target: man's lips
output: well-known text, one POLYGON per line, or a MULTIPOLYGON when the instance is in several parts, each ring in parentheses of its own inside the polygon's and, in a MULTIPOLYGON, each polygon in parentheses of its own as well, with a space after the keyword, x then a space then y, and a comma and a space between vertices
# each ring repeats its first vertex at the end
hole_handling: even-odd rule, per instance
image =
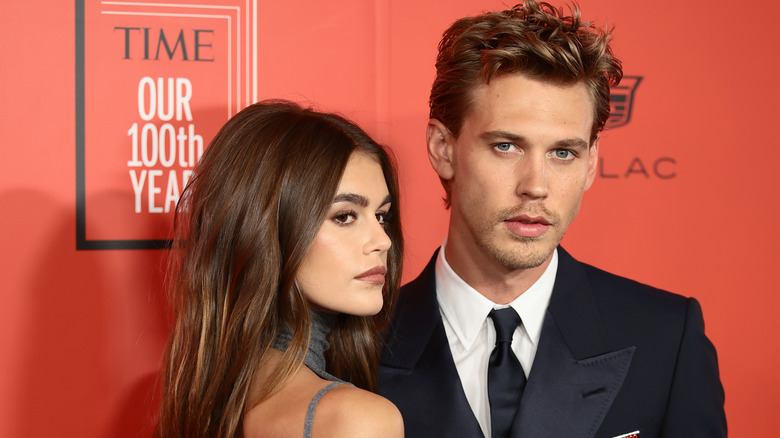
POLYGON ((541 216, 531 216, 522 215, 509 218, 504 220, 504 223, 513 234, 523 237, 533 238, 537 238, 543 235, 551 225, 551 222, 541 216))
POLYGON ((362 273, 355 277, 355 279, 375 285, 380 285, 384 284, 385 280, 385 275, 387 271, 386 266, 377 266, 362 273))

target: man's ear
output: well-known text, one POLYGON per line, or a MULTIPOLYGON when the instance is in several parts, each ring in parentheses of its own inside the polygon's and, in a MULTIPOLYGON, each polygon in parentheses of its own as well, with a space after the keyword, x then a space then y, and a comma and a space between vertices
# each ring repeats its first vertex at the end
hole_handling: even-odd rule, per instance
POLYGON ((432 166, 442 180, 451 180, 454 176, 454 151, 453 146, 454 137, 446 127, 438 119, 430 119, 427 126, 426 137, 428 156, 432 166))
POLYGON ((585 190, 589 189, 594 181, 597 173, 599 160, 598 158, 599 154, 599 145, 600 135, 598 135, 589 148, 588 155, 588 172, 586 181, 585 190))

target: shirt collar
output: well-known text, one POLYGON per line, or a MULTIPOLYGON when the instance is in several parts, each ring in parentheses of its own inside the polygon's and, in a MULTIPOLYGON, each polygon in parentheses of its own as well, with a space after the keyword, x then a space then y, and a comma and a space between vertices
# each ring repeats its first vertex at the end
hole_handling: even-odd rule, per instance
POLYGON ((558 261, 557 247, 553 252, 552 257, 548 266, 538 280, 527 290, 509 304, 518 314, 521 318, 525 329, 533 344, 538 347, 538 343, 540 338, 544 319, 550 300, 557 273, 558 261))
MULTIPOLYGON (((454 272, 446 260, 445 253, 446 239, 438 255, 435 267, 437 297, 442 314, 447 320, 461 344, 468 349, 475 341, 491 310, 495 308, 507 307, 495 303, 485 297, 469 285, 454 272)), ((526 331, 534 345, 538 345, 544 318, 550 299, 557 271, 558 257, 556 248, 553 253, 551 261, 539 279, 528 289, 509 304, 518 314, 521 318, 526 331)))

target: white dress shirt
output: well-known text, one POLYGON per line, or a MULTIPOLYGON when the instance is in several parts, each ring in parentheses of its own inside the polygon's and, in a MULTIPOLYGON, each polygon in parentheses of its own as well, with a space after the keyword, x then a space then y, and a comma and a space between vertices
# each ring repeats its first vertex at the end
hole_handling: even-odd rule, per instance
POLYGON ((451 352, 468 402, 486 438, 491 438, 491 427, 490 412, 487 389, 487 371, 490 354, 495 344, 495 329, 488 315, 491 310, 511 306, 522 319, 522 324, 513 334, 512 349, 522 366, 527 377, 530 373, 539 341, 544 318, 550 299, 556 275, 558 262, 557 250, 554 251, 550 263, 540 278, 529 288, 507 306, 494 303, 470 286, 454 272, 446 260, 445 253, 446 239, 438 255, 435 268, 437 298, 451 352))

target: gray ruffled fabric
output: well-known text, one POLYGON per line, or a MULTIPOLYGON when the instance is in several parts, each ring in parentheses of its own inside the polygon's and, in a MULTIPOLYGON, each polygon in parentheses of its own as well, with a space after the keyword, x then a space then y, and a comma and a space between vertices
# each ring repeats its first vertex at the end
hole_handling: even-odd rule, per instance
MULTIPOLYGON (((326 372, 326 362, 324 357, 324 353, 330 346, 326 338, 330 330, 335 318, 334 316, 317 310, 310 310, 311 331, 308 349, 304 358, 304 364, 320 377, 327 380, 336 381, 341 380, 326 372)), ((292 337, 292 332, 288 324, 284 322, 277 337, 273 343, 273 347, 281 351, 286 351, 290 344, 292 337)))

